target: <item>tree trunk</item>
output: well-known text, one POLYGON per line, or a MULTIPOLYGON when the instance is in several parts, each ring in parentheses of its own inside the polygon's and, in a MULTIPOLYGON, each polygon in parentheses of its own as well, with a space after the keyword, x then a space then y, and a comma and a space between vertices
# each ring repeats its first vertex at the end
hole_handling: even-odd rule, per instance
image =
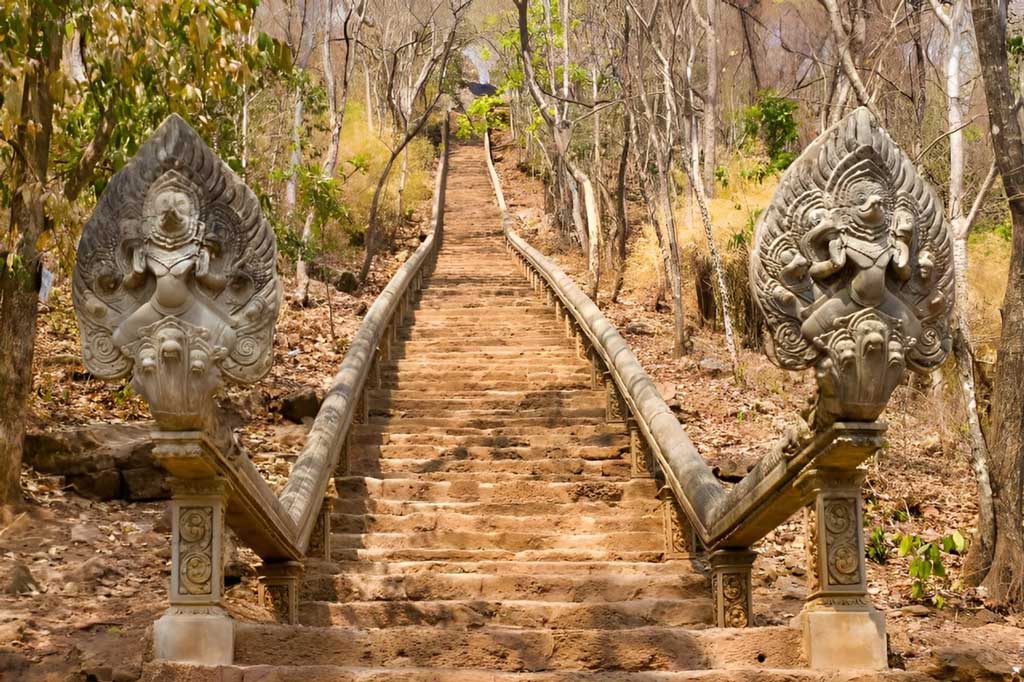
POLYGON ((714 196, 714 175, 716 164, 716 155, 719 76, 717 30, 717 0, 706 0, 707 18, 707 28, 706 45, 707 89, 704 99, 703 133, 703 162, 701 179, 705 195, 710 198, 714 196))
POLYGON ((301 131, 304 105, 302 97, 301 86, 297 85, 295 89, 291 141, 292 148, 289 160, 289 176, 286 186, 284 207, 286 216, 290 217, 294 211, 297 199, 297 186, 299 167, 301 163, 301 131))
POLYGON ((991 600, 998 604, 1020 607, 1024 602, 1024 477, 1024 384, 1020 381, 1024 373, 1024 224, 1024 141, 1015 108, 1016 96, 1011 85, 1007 54, 1005 17, 1007 8, 1004 1, 971 0, 978 51, 987 100, 991 134, 997 163, 1008 201, 1012 222, 1012 248, 1006 292, 1002 309, 1002 325, 992 397, 991 480, 995 506, 995 544, 992 561, 981 583, 991 600))
POLYGON ((24 80, 22 99, 22 115, 14 136, 21 153, 13 155, 10 169, 13 191, 10 212, 11 232, 20 234, 11 268, 7 266, 7 254, 0 254, 0 396, 0 505, 21 502, 20 476, 26 417, 33 379, 32 370, 36 327, 41 256, 36 246, 42 233, 51 227, 44 208, 44 190, 47 184, 50 142, 53 128, 54 105, 49 85, 51 75, 59 71, 62 52, 63 21, 56 21, 48 9, 36 5, 30 15, 31 29, 28 33, 34 43, 37 39, 42 47, 36 69, 27 71, 24 80))
POLYGON ((616 213, 616 233, 613 239, 613 261, 615 269, 615 278, 612 290, 611 301, 616 302, 623 286, 624 280, 627 254, 628 228, 626 206, 627 202, 626 191, 626 176, 630 146, 629 117, 624 117, 625 125, 623 144, 618 167, 615 203, 616 213))

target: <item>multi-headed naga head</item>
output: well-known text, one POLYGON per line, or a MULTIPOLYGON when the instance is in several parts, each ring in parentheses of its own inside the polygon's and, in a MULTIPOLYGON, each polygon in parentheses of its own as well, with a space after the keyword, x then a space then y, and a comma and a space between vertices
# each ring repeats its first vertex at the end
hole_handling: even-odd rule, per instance
POLYGON ((950 236, 939 197, 865 107, 859 109, 815 140, 785 172, 772 202, 757 224, 750 266, 751 290, 766 319, 769 332, 768 354, 775 364, 789 370, 815 367, 819 390, 813 425, 823 426, 837 420, 866 421, 877 419, 908 368, 922 373, 938 367, 950 350, 949 319, 954 301, 950 236))
POLYGON ((256 381, 270 371, 273 333, 283 292, 276 273, 276 245, 273 231, 263 217, 256 197, 180 117, 170 116, 129 163, 111 180, 83 231, 74 272, 72 294, 79 323, 85 365, 97 378, 116 379, 132 374, 134 386, 148 402, 160 427, 172 431, 210 428, 213 394, 221 387, 222 375, 242 384, 256 381))

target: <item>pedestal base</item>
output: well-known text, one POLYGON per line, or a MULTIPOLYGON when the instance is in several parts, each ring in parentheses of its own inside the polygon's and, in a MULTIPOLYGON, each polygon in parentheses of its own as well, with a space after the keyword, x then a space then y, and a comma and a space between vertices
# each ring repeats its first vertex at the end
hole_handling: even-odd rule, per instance
POLYGON ((233 620, 220 608, 193 609, 173 606, 154 622, 154 646, 155 658, 169 661, 207 665, 231 665, 233 661, 233 620))
POLYGON ((798 617, 801 621, 804 645, 809 667, 813 669, 860 669, 883 670, 888 668, 885 618, 882 613, 873 608, 852 610, 845 610, 841 607, 829 607, 820 606, 805 609, 798 617))

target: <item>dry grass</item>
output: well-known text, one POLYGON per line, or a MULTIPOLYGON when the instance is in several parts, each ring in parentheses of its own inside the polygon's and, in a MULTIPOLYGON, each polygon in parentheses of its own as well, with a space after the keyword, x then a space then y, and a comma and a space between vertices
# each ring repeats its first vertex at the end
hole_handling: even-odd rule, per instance
POLYGON ((968 319, 976 344, 983 355, 994 357, 995 348, 998 342, 1001 325, 1000 311, 1006 288, 1010 257, 1010 242, 997 232, 982 232, 974 235, 969 239, 968 250, 969 263, 968 280, 969 290, 968 319))

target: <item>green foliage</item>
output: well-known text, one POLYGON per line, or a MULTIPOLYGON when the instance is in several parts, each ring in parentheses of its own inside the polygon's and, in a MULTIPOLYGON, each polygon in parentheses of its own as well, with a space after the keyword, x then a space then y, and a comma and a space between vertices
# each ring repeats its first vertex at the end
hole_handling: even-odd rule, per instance
POLYGON ((942 559, 943 554, 963 554, 967 547, 967 540, 957 529, 951 534, 947 535, 934 542, 926 542, 919 536, 912 534, 904 534, 898 537, 898 556, 910 558, 909 574, 912 579, 911 590, 911 598, 918 600, 928 599, 935 607, 942 608, 945 604, 945 598, 938 590, 948 582, 945 566, 942 559))
POLYGON ((717 166, 714 170, 714 179, 721 187, 726 188, 729 186, 729 181, 728 170, 722 166, 717 166))
MULTIPOLYGON (((54 101, 54 131, 50 143, 50 175, 63 179, 81 176, 85 196, 102 191, 108 178, 134 155, 139 146, 170 112, 182 115, 231 167, 240 168, 240 128, 237 117, 243 92, 290 68, 289 52, 282 44, 262 34, 250 42, 247 37, 258 0, 163 0, 159 2, 126 2, 122 0, 73 0, 63 3, 32 0, 0 0, 0 147, 0 168, 8 166, 14 152, 10 144, 20 126, 35 126, 21 106, 21 93, 26 77, 33 73, 45 77, 54 101), (63 49, 68 51, 75 41, 81 46, 82 68, 45 71, 48 56, 63 49), (85 149, 100 151, 96 164, 83 164, 85 149), (105 121, 111 123, 109 136, 97 136, 105 121)), ((69 198, 52 186, 45 189, 48 224, 62 226, 55 239, 65 265, 70 265, 82 213, 73 207, 78 191, 69 198)), ((7 207, 16 188, 7 176, 0 197, 0 207, 7 207)))
POLYGON ((487 130, 504 130, 507 126, 504 118, 499 109, 505 105, 500 92, 492 95, 487 95, 476 98, 467 110, 466 114, 458 116, 456 132, 457 137, 464 140, 474 137, 482 137, 487 130))
POLYGON ((798 102, 782 96, 770 88, 758 93, 756 103, 745 109, 742 114, 742 120, 745 141, 749 144, 756 141, 761 143, 769 160, 744 174, 760 183, 769 176, 785 171, 797 155, 791 148, 798 138, 798 127, 793 113, 798 109, 798 102))
POLYGON ((759 208, 749 211, 743 228, 731 236, 728 243, 729 248, 739 250, 746 250, 752 243, 754 230, 758 219, 763 210, 759 208))
POLYGON ((867 540, 866 553, 867 558, 871 561, 878 564, 885 564, 888 560, 890 549, 889 541, 886 537, 884 530, 880 527, 875 527, 871 532, 867 540))

